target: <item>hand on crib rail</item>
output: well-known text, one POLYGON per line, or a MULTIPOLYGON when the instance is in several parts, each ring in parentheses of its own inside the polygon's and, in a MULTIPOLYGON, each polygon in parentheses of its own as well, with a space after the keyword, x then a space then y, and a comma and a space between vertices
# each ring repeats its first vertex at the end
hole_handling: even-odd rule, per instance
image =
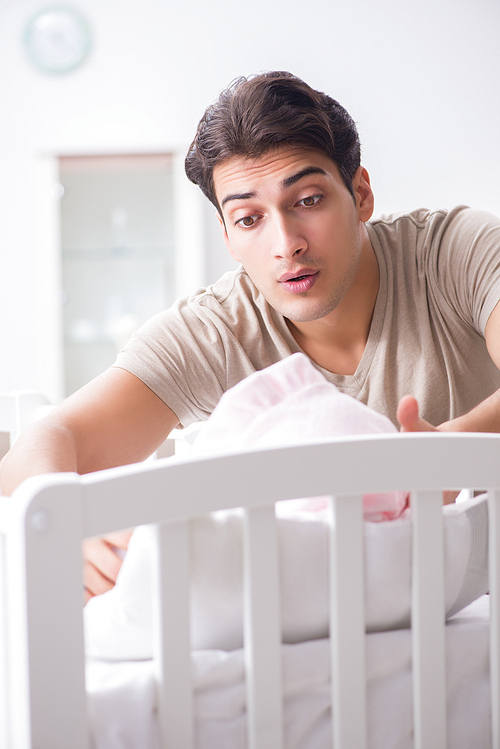
POLYGON ((95 595, 99 595, 111 589, 115 584, 122 562, 122 556, 119 550, 126 551, 133 529, 111 533, 105 537, 85 539, 83 543, 84 567, 84 605, 95 595))

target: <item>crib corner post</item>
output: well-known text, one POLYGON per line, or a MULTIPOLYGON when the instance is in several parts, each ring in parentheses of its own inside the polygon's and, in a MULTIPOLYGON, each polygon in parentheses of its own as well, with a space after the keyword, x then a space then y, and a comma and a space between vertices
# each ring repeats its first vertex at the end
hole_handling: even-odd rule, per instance
POLYGON ((82 488, 75 474, 60 474, 29 479, 12 495, 12 502, 19 502, 19 508, 7 539, 6 559, 8 583, 7 598, 8 604, 9 672, 9 735, 12 748, 49 747, 53 749, 88 749, 89 744, 86 713, 82 567, 81 543, 83 536, 82 505, 82 488), (53 678, 55 661, 57 661, 57 679, 53 678))

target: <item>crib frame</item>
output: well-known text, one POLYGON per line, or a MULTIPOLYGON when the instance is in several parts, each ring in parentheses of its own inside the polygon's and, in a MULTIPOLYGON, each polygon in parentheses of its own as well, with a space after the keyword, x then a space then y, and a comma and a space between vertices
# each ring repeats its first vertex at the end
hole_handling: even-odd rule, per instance
MULTIPOLYGON (((155 565, 157 590, 155 664, 159 688, 159 718, 164 748, 186 749, 194 746, 189 631, 189 518, 221 509, 243 506, 245 530, 244 631, 247 684, 248 749, 277 749, 284 747, 280 644, 279 579, 274 503, 285 498, 331 495, 331 603, 330 628, 332 677, 333 745, 336 749, 367 748, 363 570, 362 493, 412 489, 413 531, 412 646, 414 697, 415 748, 446 747, 446 680, 444 650, 445 622, 441 490, 479 487, 489 490, 489 544, 491 623, 492 746, 500 746, 499 560, 500 526, 500 435, 460 434, 398 434, 337 439, 319 444, 257 451, 195 460, 177 458, 107 470, 85 476, 58 474, 35 477, 23 483, 10 499, 0 497, 0 531, 3 559, 2 601, 6 602, 0 642, 3 664, 0 682, 1 713, 7 717, 0 726, 1 745, 18 749, 88 749, 84 672, 81 539, 141 524, 155 524, 161 548, 155 565), (208 495, 206 486, 218 487, 208 495)), ((0 413, 0 431, 10 431, 10 427, 0 413)))

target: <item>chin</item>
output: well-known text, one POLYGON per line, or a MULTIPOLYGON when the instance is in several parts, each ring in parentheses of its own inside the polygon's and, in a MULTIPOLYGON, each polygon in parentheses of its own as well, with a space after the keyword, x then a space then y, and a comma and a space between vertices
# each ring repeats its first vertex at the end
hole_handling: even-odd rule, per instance
POLYGON ((304 323, 316 321, 328 316, 335 308, 338 304, 323 306, 320 308, 316 307, 312 308, 311 307, 307 308, 298 306, 298 305, 288 309, 289 310, 277 309, 286 318, 292 322, 299 323, 304 323))

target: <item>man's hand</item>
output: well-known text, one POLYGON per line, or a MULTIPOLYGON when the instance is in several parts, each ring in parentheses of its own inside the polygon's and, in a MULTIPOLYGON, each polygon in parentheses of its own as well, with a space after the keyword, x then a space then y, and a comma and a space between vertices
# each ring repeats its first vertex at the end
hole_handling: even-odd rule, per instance
POLYGON ((439 430, 420 417, 418 404, 416 399, 412 396, 406 395, 400 401, 397 410, 397 418, 401 426, 400 432, 438 431, 439 430))
POLYGON ((85 539, 82 544, 84 559, 84 603, 86 604, 91 597, 101 594, 111 589, 115 584, 123 559, 118 550, 127 550, 133 530, 125 530, 109 534, 105 537, 100 537, 85 539))
MULTIPOLYGON (((435 427, 420 417, 418 403, 416 399, 412 396, 404 396, 399 402, 397 410, 397 417, 401 427, 400 432, 452 431, 451 422, 447 422, 439 427, 435 427)), ((458 491, 443 491, 443 504, 453 503, 458 495, 458 491)))

